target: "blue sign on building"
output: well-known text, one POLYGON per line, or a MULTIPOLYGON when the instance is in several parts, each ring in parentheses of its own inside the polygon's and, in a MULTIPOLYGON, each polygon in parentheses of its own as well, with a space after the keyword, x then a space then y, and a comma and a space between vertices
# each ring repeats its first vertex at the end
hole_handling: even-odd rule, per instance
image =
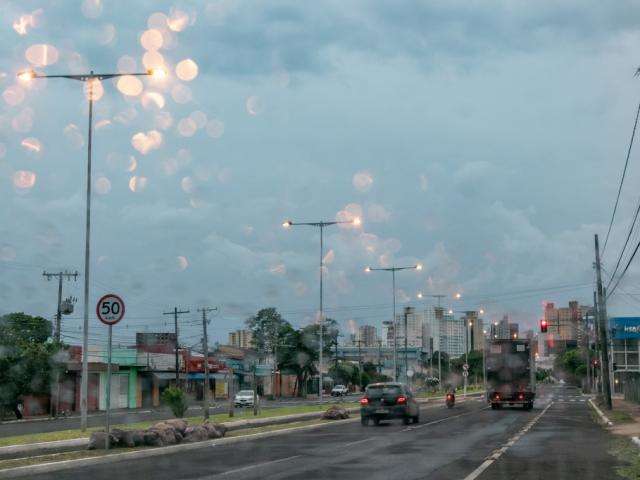
POLYGON ((613 338, 618 340, 631 339, 640 339, 640 317, 613 317, 609 319, 609 323, 613 338))

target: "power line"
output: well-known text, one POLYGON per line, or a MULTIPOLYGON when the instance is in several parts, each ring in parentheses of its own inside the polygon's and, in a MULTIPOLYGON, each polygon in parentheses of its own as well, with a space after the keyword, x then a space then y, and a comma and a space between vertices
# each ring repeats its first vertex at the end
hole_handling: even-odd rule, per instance
POLYGON ((607 288, 608 291, 606 296, 609 298, 613 295, 616 289, 620 283, 622 279, 626 273, 634 258, 637 252, 640 247, 640 242, 638 242, 622 273, 619 275, 618 279, 612 289, 610 290, 607 288))
POLYGON ((602 252, 602 256, 604 256, 606 250, 607 244, 612 227, 619 202, 621 192, 626 174, 627 169, 631 151, 634 140, 639 117, 640 115, 640 103, 639 103, 636 115, 633 129, 631 138, 629 144, 625 162, 622 175, 620 181, 616 199, 610 222, 606 236, 602 252))

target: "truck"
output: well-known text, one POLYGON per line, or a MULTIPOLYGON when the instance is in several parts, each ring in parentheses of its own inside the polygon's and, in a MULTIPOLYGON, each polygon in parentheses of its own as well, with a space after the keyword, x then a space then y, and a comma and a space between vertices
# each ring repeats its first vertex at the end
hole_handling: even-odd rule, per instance
POLYGON ((535 364, 529 339, 497 339, 489 342, 486 354, 486 361, 487 397, 492 409, 497 410, 506 405, 519 406, 526 410, 532 410, 535 398, 535 364))

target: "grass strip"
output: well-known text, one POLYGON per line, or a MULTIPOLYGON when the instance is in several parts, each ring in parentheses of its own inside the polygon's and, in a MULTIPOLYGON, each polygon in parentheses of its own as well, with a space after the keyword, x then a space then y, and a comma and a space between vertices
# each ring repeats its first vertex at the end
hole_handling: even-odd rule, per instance
MULTIPOLYGON (((236 409, 236 413, 234 417, 229 417, 228 413, 221 413, 210 416, 210 422, 219 423, 262 418, 271 418, 288 415, 306 413, 321 412, 327 409, 331 405, 298 405, 278 408, 273 408, 261 410, 257 416, 253 416, 251 409, 241 412, 240 409, 236 409)), ((40 433, 20 435, 0 438, 0 446, 19 445, 41 442, 64 440, 79 438, 88 438, 92 432, 97 431, 104 430, 104 427, 92 427, 83 432, 79 429, 74 429, 40 433)), ((131 429, 146 429, 159 422, 159 420, 112 425, 112 428, 131 429)), ((190 425, 197 425, 203 423, 203 416, 185 417, 190 425)), ((341 407, 348 408, 356 407, 360 404, 353 402, 337 403, 341 407)))

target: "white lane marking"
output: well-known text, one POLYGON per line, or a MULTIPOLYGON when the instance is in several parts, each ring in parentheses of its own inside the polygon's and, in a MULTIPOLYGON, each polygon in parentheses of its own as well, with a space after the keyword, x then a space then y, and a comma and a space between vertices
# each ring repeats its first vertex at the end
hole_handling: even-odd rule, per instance
POLYGON ((403 431, 409 431, 426 427, 432 425, 440 423, 451 419, 458 418, 464 416, 470 415, 489 408, 488 406, 477 410, 472 410, 474 411, 467 412, 452 416, 450 416, 440 419, 426 423, 421 424, 403 429, 403 431))
POLYGON ((364 443, 375 439, 375 437, 370 437, 368 438, 367 438, 351 442, 344 444, 340 447, 346 447, 359 444, 362 443, 364 443))
POLYGON ((243 472, 257 468, 271 465, 284 462, 295 459, 301 457, 301 455, 297 455, 274 460, 250 465, 236 469, 226 471, 219 474, 214 475, 206 477, 202 477, 197 480, 212 479, 217 477, 226 476, 232 474, 243 472))
POLYGON ((526 433, 532 428, 551 406, 554 402, 550 402, 541 413, 537 415, 534 419, 527 423, 517 434, 512 437, 500 448, 494 451, 483 463, 467 476, 463 480, 475 480, 504 453, 512 446, 526 433))

